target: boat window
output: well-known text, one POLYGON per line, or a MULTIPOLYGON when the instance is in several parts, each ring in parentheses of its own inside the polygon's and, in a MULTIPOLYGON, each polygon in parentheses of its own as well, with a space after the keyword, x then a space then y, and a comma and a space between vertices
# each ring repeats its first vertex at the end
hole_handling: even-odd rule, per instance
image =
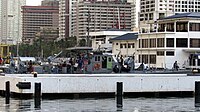
POLYGON ((100 56, 95 56, 95 61, 100 61, 100 56))
POLYGON ((110 62, 113 60, 109 57, 108 60, 110 62))
POLYGON ((100 56, 98 56, 98 60, 96 61, 100 61, 100 56))

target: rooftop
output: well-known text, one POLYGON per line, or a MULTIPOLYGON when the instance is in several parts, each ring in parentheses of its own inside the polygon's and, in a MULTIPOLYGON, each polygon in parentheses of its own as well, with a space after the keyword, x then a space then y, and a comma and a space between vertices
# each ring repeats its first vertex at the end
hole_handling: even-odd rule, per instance
POLYGON ((138 33, 128 33, 123 35, 122 35, 115 38, 110 39, 109 41, 123 40, 134 40, 138 38, 138 33))
POLYGON ((200 13, 198 12, 191 12, 189 13, 180 13, 175 15, 169 16, 158 20, 172 19, 179 18, 200 18, 200 13))
POLYGON ((131 31, 126 29, 120 29, 113 28, 104 30, 102 31, 131 31))

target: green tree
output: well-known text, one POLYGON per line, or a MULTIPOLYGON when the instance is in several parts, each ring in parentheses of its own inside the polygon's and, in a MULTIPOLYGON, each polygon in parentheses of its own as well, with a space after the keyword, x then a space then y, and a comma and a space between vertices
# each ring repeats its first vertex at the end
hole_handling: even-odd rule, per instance
POLYGON ((85 39, 81 39, 79 43, 79 46, 83 47, 86 46, 86 40, 85 39))
MULTIPOLYGON (((44 39, 38 38, 38 39, 34 41, 32 45, 28 44, 20 44, 19 47, 19 56, 27 56, 40 57, 41 55, 42 50, 43 52, 44 59, 45 58, 49 56, 57 53, 61 51, 65 51, 66 48, 73 47, 77 45, 77 41, 75 37, 68 37, 68 38, 60 40, 61 41, 45 41, 44 39)), ((17 46, 15 45, 13 46, 11 46, 11 53, 15 56, 17 56, 17 46)))

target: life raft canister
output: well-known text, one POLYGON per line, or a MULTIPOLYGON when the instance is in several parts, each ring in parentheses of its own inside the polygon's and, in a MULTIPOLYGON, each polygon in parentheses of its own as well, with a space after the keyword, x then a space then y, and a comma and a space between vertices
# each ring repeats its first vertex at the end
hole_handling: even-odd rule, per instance
POLYGON ((100 68, 100 64, 98 63, 94 65, 94 69, 97 70, 101 69, 100 68))

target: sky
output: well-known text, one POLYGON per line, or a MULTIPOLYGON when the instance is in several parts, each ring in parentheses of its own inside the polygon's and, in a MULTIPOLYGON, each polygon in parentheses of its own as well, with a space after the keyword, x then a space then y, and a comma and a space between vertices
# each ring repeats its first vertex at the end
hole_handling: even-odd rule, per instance
POLYGON ((26 0, 26 5, 27 5, 31 6, 29 5, 34 6, 40 5, 42 0, 26 0))

